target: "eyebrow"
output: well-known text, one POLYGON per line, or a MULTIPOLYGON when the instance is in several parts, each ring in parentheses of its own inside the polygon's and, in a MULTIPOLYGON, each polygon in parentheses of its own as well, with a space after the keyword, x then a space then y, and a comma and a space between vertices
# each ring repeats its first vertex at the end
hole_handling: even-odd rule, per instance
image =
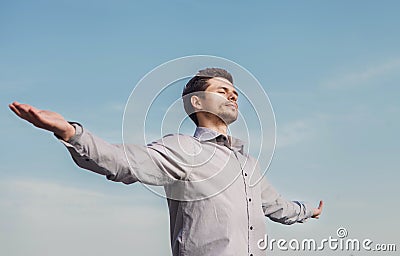
MULTIPOLYGON (((220 86, 216 89, 224 89, 225 91, 229 91, 229 88, 228 88, 224 86, 220 86)), ((236 90, 233 90, 233 92, 237 97, 238 95, 238 94, 236 90)))

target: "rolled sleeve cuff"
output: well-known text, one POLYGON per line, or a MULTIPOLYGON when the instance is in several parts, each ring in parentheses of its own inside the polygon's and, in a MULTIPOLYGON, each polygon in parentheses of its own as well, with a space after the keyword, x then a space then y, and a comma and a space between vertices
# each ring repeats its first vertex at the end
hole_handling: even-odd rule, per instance
POLYGON ((308 202, 303 202, 295 201, 300 207, 300 214, 298 222, 303 223, 307 222, 307 220, 311 218, 313 214, 314 210, 308 202))

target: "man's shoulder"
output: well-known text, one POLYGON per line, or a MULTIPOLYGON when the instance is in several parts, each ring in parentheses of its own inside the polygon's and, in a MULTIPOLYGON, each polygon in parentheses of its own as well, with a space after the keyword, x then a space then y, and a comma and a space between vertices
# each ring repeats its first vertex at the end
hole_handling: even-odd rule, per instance
POLYGON ((161 138, 147 145, 147 148, 154 150, 161 153, 166 157, 170 157, 176 161, 182 162, 186 162, 193 158, 194 152, 197 152, 199 147, 198 143, 199 143, 195 137, 189 135, 176 133, 177 134, 166 134, 161 138))
POLYGON ((193 142, 194 143, 198 142, 198 139, 190 135, 179 133, 171 133, 165 135, 161 138, 147 145, 155 145, 153 144, 162 145, 168 147, 177 147, 177 146, 186 148, 188 146, 193 146, 193 142))
POLYGON ((161 138, 170 138, 181 137, 194 139, 196 138, 192 136, 187 134, 179 133, 168 133, 170 134, 166 134, 161 138))

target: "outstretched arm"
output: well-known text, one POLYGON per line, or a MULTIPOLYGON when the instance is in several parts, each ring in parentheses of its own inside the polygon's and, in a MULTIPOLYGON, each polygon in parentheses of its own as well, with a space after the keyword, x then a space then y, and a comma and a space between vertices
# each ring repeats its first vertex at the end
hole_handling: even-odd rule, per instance
POLYGON ((59 114, 55 112, 44 110, 40 110, 30 105, 26 104, 22 104, 17 102, 14 102, 8 106, 16 115, 25 120, 29 122, 35 126, 42 129, 50 131, 67 142, 75 133, 75 128, 69 123, 59 114))
POLYGON ((27 104, 22 104, 15 102, 9 105, 10 109, 21 118, 31 123, 36 127, 53 132, 62 142, 67 148, 76 164, 81 167, 105 176, 110 180, 123 183, 128 184, 138 181, 148 184, 155 185, 167 185, 185 177, 187 170, 182 166, 175 163, 176 159, 187 159, 182 152, 171 146, 178 145, 178 137, 171 136, 149 144, 145 146, 131 144, 123 145, 111 144, 92 134, 77 123, 70 123, 63 118, 60 114, 50 111, 37 109, 27 104))
POLYGON ((313 208, 308 204, 303 202, 295 201, 289 201, 282 197, 272 186, 266 179, 263 179, 261 184, 262 194, 262 206, 265 216, 269 217, 273 221, 288 225, 293 224, 297 222, 303 222, 310 218, 314 218, 318 219, 322 211, 323 205, 323 201, 320 201, 318 208, 313 208))

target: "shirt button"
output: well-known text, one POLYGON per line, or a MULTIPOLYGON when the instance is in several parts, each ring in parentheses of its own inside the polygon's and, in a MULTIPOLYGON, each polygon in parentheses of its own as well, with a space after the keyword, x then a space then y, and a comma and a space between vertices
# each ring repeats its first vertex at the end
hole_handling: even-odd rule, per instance
POLYGON ((250 256, 253 256, 253 254, 250 254, 250 256))
POLYGON ((86 158, 85 161, 90 161, 90 159, 88 158, 86 158))
POLYGON ((253 226, 250 226, 250 230, 253 230, 253 226))
POLYGON ((247 173, 243 174, 246 176, 247 176, 247 173))
POLYGON ((249 198, 249 202, 251 202, 251 198, 249 198))

